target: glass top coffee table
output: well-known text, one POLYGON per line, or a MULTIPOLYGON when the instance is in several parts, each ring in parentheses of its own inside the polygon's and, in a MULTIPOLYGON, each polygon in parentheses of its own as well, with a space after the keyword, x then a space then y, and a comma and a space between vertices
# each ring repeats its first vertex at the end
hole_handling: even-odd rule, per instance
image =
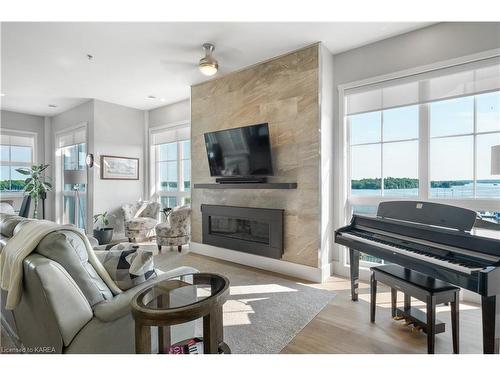
POLYGON ((223 321, 222 306, 226 302, 229 291, 229 280, 222 275, 207 273, 192 273, 173 278, 160 281, 137 293, 131 303, 135 326, 136 353, 151 353, 151 327, 158 327, 158 343, 159 353, 167 353, 170 347, 179 347, 187 344, 188 340, 170 345, 170 326, 184 323, 198 319, 203 317, 203 353, 209 354, 222 353, 230 353, 230 348, 223 342, 223 321))

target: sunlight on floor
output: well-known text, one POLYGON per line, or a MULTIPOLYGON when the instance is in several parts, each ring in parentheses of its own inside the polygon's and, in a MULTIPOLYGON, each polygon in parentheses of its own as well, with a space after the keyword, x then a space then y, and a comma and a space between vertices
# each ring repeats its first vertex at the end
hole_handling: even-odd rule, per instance
POLYGON ((272 293, 295 292, 298 290, 276 284, 261 284, 259 285, 252 285, 230 286, 230 295, 235 296, 233 295, 251 294, 272 293))
POLYGON ((268 298, 251 298, 247 299, 228 300, 224 307, 224 326, 228 326, 247 325, 251 324, 251 321, 249 315, 256 313, 250 304, 252 302, 260 301, 270 299, 268 298))

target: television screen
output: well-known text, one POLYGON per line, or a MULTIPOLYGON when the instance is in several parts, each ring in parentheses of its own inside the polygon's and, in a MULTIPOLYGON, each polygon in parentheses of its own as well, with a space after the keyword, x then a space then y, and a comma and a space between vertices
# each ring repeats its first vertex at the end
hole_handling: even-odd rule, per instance
POLYGON ((273 175, 268 123, 244 127, 231 129, 214 132, 204 134, 211 176, 268 176, 273 175))

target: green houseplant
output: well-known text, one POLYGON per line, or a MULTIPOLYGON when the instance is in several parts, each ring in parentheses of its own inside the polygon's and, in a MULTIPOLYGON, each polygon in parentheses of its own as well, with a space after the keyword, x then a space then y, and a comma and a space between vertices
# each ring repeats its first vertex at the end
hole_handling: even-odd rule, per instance
POLYGON ((25 193, 30 195, 34 203, 33 218, 38 218, 38 207, 40 199, 45 198, 48 191, 52 191, 52 185, 46 181, 50 177, 46 177, 44 172, 49 166, 49 164, 41 164, 37 165, 33 165, 30 167, 25 167, 16 169, 17 172, 23 175, 28 176, 24 182, 25 184, 24 189, 25 193))
POLYGON ((95 228, 94 227, 93 234, 97 240, 100 245, 107 244, 111 242, 113 235, 113 227, 108 227, 109 223, 108 214, 109 213, 105 212, 104 213, 100 213, 93 216, 95 228))

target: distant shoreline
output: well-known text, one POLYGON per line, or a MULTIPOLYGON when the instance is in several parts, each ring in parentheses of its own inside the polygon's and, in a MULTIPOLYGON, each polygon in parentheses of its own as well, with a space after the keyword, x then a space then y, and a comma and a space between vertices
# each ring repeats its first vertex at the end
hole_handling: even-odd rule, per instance
MULTIPOLYGON (((386 177, 384 180, 384 189, 411 189, 419 187, 419 180, 414 178, 402 178, 386 177)), ((374 190, 381 189, 381 178, 365 178, 367 179, 351 180, 351 188, 354 190, 361 190, 365 189, 374 190)), ((454 186, 462 186, 472 184, 474 180, 445 180, 441 181, 431 181, 431 188, 450 188, 454 186)), ((500 184, 500 179, 485 180, 476 180, 477 183, 500 184)))

